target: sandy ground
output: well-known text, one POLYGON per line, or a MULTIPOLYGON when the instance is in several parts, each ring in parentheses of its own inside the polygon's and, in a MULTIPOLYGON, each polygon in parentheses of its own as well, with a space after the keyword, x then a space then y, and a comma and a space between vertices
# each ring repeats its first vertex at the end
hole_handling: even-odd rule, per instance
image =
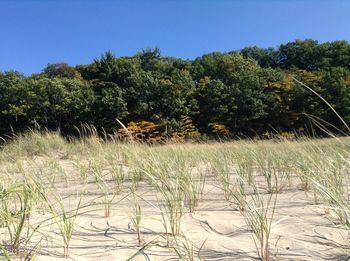
MULTIPOLYGON (((56 187, 63 197, 66 208, 74 208, 78 200, 77 191, 81 192, 82 202, 71 243, 69 260, 126 260, 144 246, 146 256, 140 254, 131 260, 179 260, 175 252, 166 246, 165 233, 159 208, 161 202, 154 189, 144 182, 140 183, 137 192, 140 198, 142 213, 141 229, 142 245, 138 246, 137 235, 131 222, 132 210, 132 201, 129 189, 131 185, 130 180, 125 181, 123 191, 114 199, 110 217, 105 218, 102 203, 101 192, 93 181, 82 183, 76 176, 72 162, 61 159, 60 164, 69 176, 68 182, 61 180, 56 182, 56 187)), ((299 189, 297 185, 285 189, 278 195, 276 211, 273 221, 270 244, 271 252, 271 260, 347 260, 349 252, 349 245, 348 232, 339 224, 335 220, 321 204, 315 204, 313 193, 307 193, 299 189)), ((226 201, 213 176, 207 176, 203 197, 194 213, 186 212, 182 218, 181 229, 181 234, 187 238, 179 237, 180 241, 193 245, 195 260, 258 260, 257 253, 252 234, 247 226, 241 213, 226 201)), ((46 222, 39 229, 40 233, 35 236, 35 240, 41 240, 37 260, 54 260, 63 259, 63 244, 57 226, 51 222, 46 222)), ((38 223, 50 217, 49 213, 36 213, 31 220, 38 223)), ((5 234, 0 235, 6 239, 5 234)))

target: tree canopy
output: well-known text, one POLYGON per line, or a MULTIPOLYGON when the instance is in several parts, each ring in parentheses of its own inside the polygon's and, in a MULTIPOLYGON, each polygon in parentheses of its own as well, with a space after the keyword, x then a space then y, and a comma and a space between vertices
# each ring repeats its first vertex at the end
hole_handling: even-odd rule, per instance
POLYGON ((146 48, 132 57, 118 57, 109 50, 89 64, 72 67, 65 63, 48 64, 42 71, 27 77, 16 71, 0 72, 0 136, 14 131, 22 131, 29 127, 38 126, 52 130, 59 130, 65 134, 76 135, 76 128, 85 123, 94 125, 98 129, 114 134, 120 126, 116 119, 129 126, 152 126, 152 130, 162 138, 181 137, 186 136, 186 127, 195 136, 217 137, 220 133, 232 137, 243 135, 259 135, 273 131, 309 131, 316 120, 341 131, 345 131, 343 124, 322 100, 294 79, 307 85, 328 101, 345 121, 350 124, 350 44, 345 41, 319 43, 315 40, 307 39, 282 44, 277 48, 260 48, 255 46, 225 53, 215 52, 203 55, 194 60, 186 60, 162 56, 159 49, 146 48))

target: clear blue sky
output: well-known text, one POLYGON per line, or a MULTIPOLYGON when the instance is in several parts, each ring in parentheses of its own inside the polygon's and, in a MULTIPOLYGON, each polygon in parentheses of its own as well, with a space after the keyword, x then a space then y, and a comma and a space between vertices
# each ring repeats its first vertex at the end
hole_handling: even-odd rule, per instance
POLYGON ((159 47, 163 55, 192 59, 208 52, 237 50, 247 46, 275 47, 282 43, 299 39, 311 38, 321 41, 345 40, 350 41, 350 1, 326 0, 225 0, 123 0, 117 1, 69 0, 0 0, 0 70, 5 71, 12 69, 28 74, 41 71, 48 63, 65 62, 71 65, 89 63, 107 50, 111 50, 118 56, 130 56, 147 47, 159 47))

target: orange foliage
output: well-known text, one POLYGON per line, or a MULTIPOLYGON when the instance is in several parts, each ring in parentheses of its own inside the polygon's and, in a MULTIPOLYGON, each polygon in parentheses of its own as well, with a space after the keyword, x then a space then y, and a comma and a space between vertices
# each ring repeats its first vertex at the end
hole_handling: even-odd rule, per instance
POLYGON ((182 142, 186 140, 197 140, 201 137, 200 133, 193 123, 192 119, 188 116, 181 116, 181 122, 180 129, 179 131, 174 133, 171 138, 171 141, 176 142, 182 142))
POLYGON ((122 128, 117 130, 119 137, 123 140, 125 140, 132 139, 137 141, 154 142, 160 141, 162 137, 160 135, 158 129, 158 125, 154 124, 153 122, 145 121, 142 121, 138 122, 129 122, 127 126, 127 129, 122 128))
POLYGON ((231 136, 231 132, 230 131, 224 124, 215 123, 211 123, 210 122, 209 127, 211 127, 213 133, 217 134, 219 136, 225 137, 229 137, 231 136))

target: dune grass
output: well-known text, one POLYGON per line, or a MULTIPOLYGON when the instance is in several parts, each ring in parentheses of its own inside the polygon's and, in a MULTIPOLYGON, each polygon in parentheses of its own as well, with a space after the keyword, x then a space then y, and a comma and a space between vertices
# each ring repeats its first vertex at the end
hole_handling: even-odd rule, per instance
POLYGON ((21 135, 3 145, 0 154, 1 169, 0 196, 0 236, 1 241, 0 256, 9 259, 9 256, 22 256, 36 248, 39 253, 45 246, 37 247, 41 240, 34 234, 40 234, 42 223, 31 222, 32 215, 47 215, 42 219, 58 227, 62 240, 63 257, 69 257, 70 244, 78 217, 85 214, 78 199, 86 201, 86 206, 104 209, 104 218, 108 219, 112 212, 121 213, 115 198, 129 197, 132 211, 131 221, 137 236, 137 246, 144 254, 150 246, 159 246, 166 247, 184 260, 194 260, 196 255, 193 245, 182 231, 183 216, 193 213, 199 212, 205 186, 213 186, 221 191, 221 197, 232 211, 239 210, 252 237, 257 250, 256 256, 264 261, 273 259, 274 250, 270 240, 273 229, 274 215, 279 194, 289 189, 297 189, 313 193, 316 202, 330 213, 330 218, 336 219, 348 229, 350 228, 349 162, 350 138, 313 140, 304 138, 296 141, 253 141, 249 140, 223 143, 150 145, 137 143, 120 143, 114 140, 105 141, 95 136, 68 141, 55 133, 46 133, 31 132, 26 135, 21 135), (161 237, 151 242, 144 242, 141 237, 141 223, 145 214, 140 204, 143 196, 138 191, 141 186, 148 186, 148 191, 156 197, 156 203, 150 203, 159 213, 163 226, 161 237), (89 192, 93 188, 98 188, 99 194, 92 198, 89 192), (66 202, 74 198, 74 207, 68 210, 66 202), (208 178, 214 179, 214 185, 208 182, 208 178))

